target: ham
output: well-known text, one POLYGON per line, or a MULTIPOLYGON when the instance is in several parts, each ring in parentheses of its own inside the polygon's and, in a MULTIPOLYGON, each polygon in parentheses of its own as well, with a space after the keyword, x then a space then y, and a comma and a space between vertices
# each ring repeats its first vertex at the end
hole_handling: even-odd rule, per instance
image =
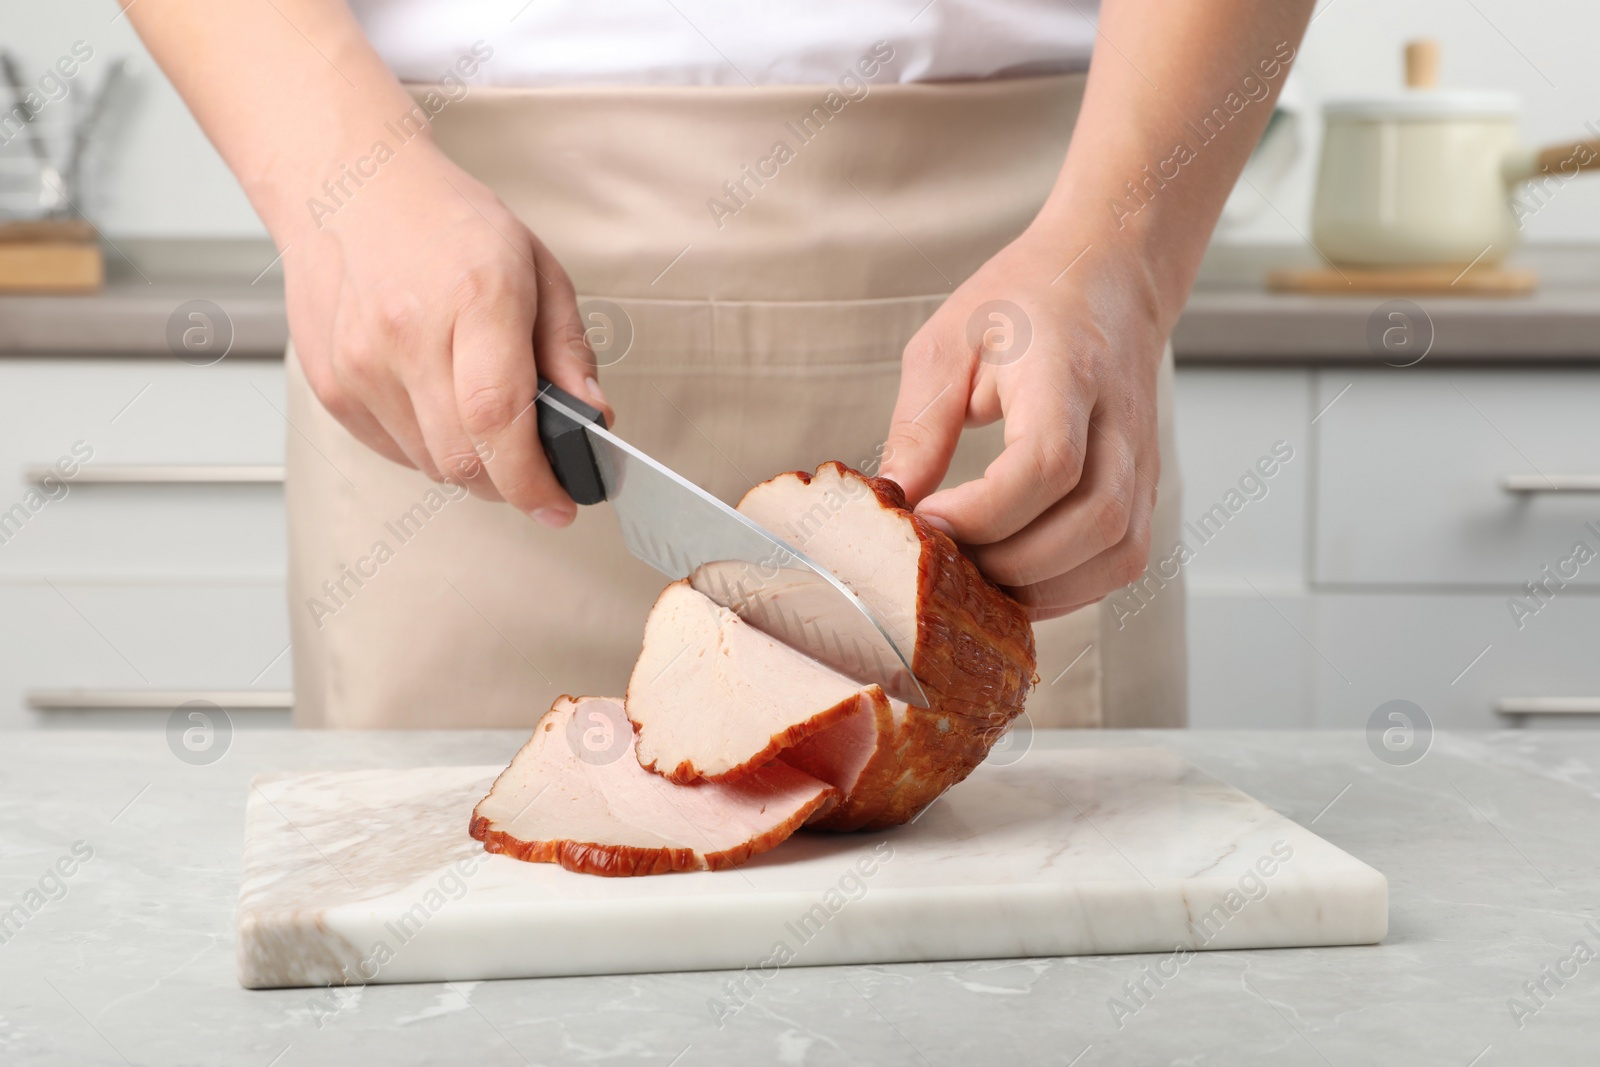
POLYGON ((983 761, 1037 682, 1034 637, 1024 609, 985 579, 948 537, 911 512, 898 485, 829 462, 815 471, 782 474, 749 490, 738 508, 833 572, 872 609, 909 658, 930 705, 924 708, 889 699, 878 685, 861 685, 768 636, 682 581, 667 586, 650 613, 625 702, 593 697, 559 699, 474 812, 470 831, 489 850, 586 873, 615 876, 723 869, 776 846, 803 824, 831 830, 880 829, 907 823, 983 761))
POLYGON ((899 772, 899 754, 897 739, 907 718, 908 704, 888 698, 878 701, 864 701, 858 710, 837 725, 823 730, 781 753, 780 760, 834 786, 843 798, 851 798, 851 807, 840 813, 838 804, 816 813, 807 823, 815 828, 848 830, 859 828, 860 814, 899 772))
POLYGON ((563 696, 541 719, 530 738, 474 810, 469 832, 489 850, 527 861, 556 863, 574 872, 610 876, 630 876, 728 868, 781 843, 809 818, 831 807, 838 795, 832 787, 788 765, 772 761, 730 784, 679 785, 645 770, 638 761, 620 702, 609 698, 563 696), (599 730, 602 743, 592 744, 586 730, 599 730))
POLYGON ((784 759, 812 769, 842 789, 840 804, 813 819, 816 826, 839 830, 884 828, 907 822, 975 768, 1021 709, 1035 678, 1036 654, 1031 625, 1022 607, 982 577, 951 539, 908 510, 901 488, 889 480, 871 478, 836 462, 821 465, 812 476, 800 471, 780 475, 749 490, 738 509, 829 569, 875 611, 901 648, 911 650, 912 669, 929 699, 929 707, 901 706, 872 711, 869 748, 866 712, 834 727, 842 737, 819 736, 784 759))
POLYGON ((877 685, 864 686, 819 664, 759 630, 690 586, 686 580, 670 584, 657 600, 646 622, 642 650, 628 684, 625 708, 637 735, 638 762, 645 768, 678 783, 734 781, 771 761, 778 753, 886 698, 877 685))

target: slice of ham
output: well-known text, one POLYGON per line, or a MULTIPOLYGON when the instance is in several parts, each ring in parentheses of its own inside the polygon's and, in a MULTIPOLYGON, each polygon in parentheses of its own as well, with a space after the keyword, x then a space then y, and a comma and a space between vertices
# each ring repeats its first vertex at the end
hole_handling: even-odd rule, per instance
POLYGON ((690 586, 685 580, 667 586, 647 619, 642 652, 629 679, 625 708, 637 734, 638 762, 645 768, 678 783, 735 781, 770 762, 776 754, 884 699, 880 688, 862 685, 819 664, 760 631, 690 586))
POLYGON ((779 754, 781 761, 834 786, 844 798, 854 798, 853 807, 840 819, 832 818, 840 812, 837 805, 819 811, 807 822, 810 826, 827 829, 857 829, 861 813, 875 802, 869 801, 899 774, 899 751, 897 740, 907 718, 907 704, 885 697, 874 700, 864 700, 858 710, 839 723, 810 737, 779 754))
POLYGON ((831 786, 785 764, 772 762, 729 784, 677 785, 643 769, 634 755, 633 738, 619 701, 605 697, 563 697, 538 721, 531 737, 474 810, 469 832, 489 850, 527 861, 558 863, 570 871, 607 876, 629 876, 729 868, 784 841, 810 817, 831 807, 838 795, 831 786), (599 732, 599 743, 587 731, 599 732))
POLYGON ((800 471, 780 475, 749 490, 738 509, 828 568, 876 612, 898 644, 912 652, 912 668, 931 705, 872 709, 870 753, 855 764, 840 754, 866 744, 867 718, 864 712, 835 728, 848 734, 838 739, 819 737, 785 758, 840 785, 844 796, 838 806, 815 817, 812 825, 839 830, 884 828, 907 822, 978 765, 1021 708, 1035 679, 1036 655, 1032 629, 1023 608, 984 578, 948 537, 908 510, 902 490, 891 480, 870 478, 835 461, 819 467, 813 476, 800 471))

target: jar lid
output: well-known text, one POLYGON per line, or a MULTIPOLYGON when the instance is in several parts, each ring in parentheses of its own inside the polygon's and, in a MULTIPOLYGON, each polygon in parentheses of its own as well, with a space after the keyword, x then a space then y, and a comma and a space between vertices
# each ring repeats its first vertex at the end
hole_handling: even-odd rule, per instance
POLYGON ((1519 99, 1512 94, 1492 91, 1416 90, 1397 95, 1338 99, 1325 102, 1322 109, 1324 116, 1374 120, 1515 119, 1520 111, 1519 99))

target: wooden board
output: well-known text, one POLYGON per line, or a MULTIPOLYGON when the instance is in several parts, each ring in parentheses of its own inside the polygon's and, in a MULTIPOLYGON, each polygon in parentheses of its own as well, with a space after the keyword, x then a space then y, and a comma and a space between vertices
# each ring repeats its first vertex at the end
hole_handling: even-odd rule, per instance
POLYGON ((1388 294, 1398 295, 1419 294, 1493 296, 1516 296, 1532 292, 1538 284, 1538 274, 1532 270, 1482 266, 1464 270, 1454 266, 1381 269, 1341 268, 1298 268, 1273 270, 1266 276, 1269 291, 1325 295, 1388 294))
POLYGON ((43 218, 0 221, 0 243, 11 242, 49 242, 92 243, 98 238, 93 226, 84 218, 43 218))
POLYGON ((89 293, 98 291, 104 282, 104 262, 102 250, 97 244, 74 241, 50 241, 20 240, 16 241, 0 241, 0 292, 89 293))
POLYGON ((803 833, 736 869, 645 877, 603 878, 487 853, 467 835, 469 812, 502 768, 495 766, 258 775, 249 798, 238 916, 238 979, 247 987, 313 986, 744 968, 770 973, 780 966, 1374 943, 1387 930, 1387 884, 1381 873, 1165 749, 1091 749, 1031 751, 1012 766, 982 766, 910 824, 884 833, 803 833))

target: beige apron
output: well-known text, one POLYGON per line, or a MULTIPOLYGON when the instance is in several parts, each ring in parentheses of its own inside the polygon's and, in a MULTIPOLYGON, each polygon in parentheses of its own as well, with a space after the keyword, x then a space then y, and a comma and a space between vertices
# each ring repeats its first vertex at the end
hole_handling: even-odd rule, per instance
MULTIPOLYGON (((569 269, 587 309, 608 361, 600 377, 624 437, 730 502, 756 481, 835 458, 860 466, 875 457, 893 411, 902 347, 949 291, 1022 230, 1041 205, 1059 168, 1082 93, 1082 75, 943 85, 879 85, 853 101, 822 87, 476 90, 434 116, 435 138, 451 157, 497 192, 569 269)), ((621 694, 638 651, 644 618, 664 579, 626 554, 612 513, 586 507, 568 530, 550 531, 510 508, 446 490, 360 445, 322 410, 291 357, 287 484, 296 724, 335 727, 527 727, 559 694, 621 694)), ((1122 627, 1104 605, 1038 626, 1040 684, 1027 705, 1034 726, 1181 726, 1185 721, 1184 596, 1180 579, 1122 627)), ((1173 545, 1179 536, 1169 351, 1160 379, 1162 470, 1153 544, 1173 545)), ((967 432, 946 485, 978 476, 1001 444, 997 426, 967 432)))

